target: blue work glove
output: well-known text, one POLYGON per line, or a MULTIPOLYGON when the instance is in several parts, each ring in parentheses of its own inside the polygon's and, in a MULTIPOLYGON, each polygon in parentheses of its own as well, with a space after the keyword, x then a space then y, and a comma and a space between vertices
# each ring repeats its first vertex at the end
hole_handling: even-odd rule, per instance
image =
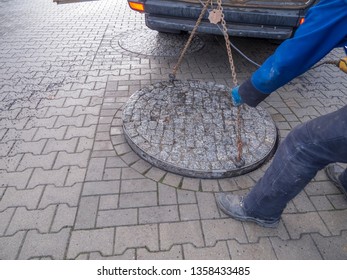
POLYGON ((234 87, 231 92, 231 98, 233 103, 235 107, 237 107, 243 104, 244 103, 240 95, 239 94, 238 89, 239 91, 239 86, 235 87, 234 87))

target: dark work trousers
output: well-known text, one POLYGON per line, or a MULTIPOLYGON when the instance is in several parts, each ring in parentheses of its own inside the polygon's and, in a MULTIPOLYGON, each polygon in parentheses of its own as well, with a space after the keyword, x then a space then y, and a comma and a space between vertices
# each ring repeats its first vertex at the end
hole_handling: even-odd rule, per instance
MULTIPOLYGON (((347 106, 346 106, 334 112, 317 118, 300 125, 292 130, 280 145, 275 155, 272 163, 267 170, 264 175, 244 199, 244 206, 247 213, 249 215, 263 219, 275 219, 280 217, 288 202, 292 199, 315 177, 316 173, 327 165, 336 162, 347 163, 347 106)), ((347 190, 347 172, 345 171, 340 178, 343 185, 347 190)))

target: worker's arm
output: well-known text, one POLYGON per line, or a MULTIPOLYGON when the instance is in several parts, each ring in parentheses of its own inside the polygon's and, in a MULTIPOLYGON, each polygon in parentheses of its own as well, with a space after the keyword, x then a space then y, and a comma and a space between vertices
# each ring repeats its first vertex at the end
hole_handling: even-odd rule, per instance
POLYGON ((274 91, 309 69, 316 63, 329 53, 334 47, 342 47, 347 45, 347 0, 321 0, 318 4, 310 9, 307 14, 305 22, 298 28, 293 38, 284 41, 277 49, 273 55, 269 57, 253 75, 238 88, 237 92, 233 91, 234 100, 238 93, 241 101, 251 106, 256 106, 274 91))

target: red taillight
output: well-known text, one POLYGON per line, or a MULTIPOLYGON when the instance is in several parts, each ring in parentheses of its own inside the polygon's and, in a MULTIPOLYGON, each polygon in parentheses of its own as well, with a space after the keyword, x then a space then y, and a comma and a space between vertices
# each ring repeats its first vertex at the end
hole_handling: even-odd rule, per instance
POLYGON ((305 22, 305 18, 301 18, 299 22, 299 25, 301 25, 305 22))
POLYGON ((130 8, 136 11, 140 12, 144 12, 144 4, 142 3, 128 1, 130 8))

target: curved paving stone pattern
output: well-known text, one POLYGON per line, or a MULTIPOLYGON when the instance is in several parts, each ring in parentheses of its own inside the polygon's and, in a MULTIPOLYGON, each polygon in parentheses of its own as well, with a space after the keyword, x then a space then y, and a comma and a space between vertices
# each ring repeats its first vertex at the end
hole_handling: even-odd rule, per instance
MULTIPOLYGON (((129 31, 121 34, 118 43, 121 48, 127 51, 138 54, 142 55, 155 56, 164 56, 171 57, 178 56, 189 38, 189 34, 175 34, 159 33, 159 32, 147 29, 137 29, 139 30, 129 31)), ((197 36, 195 36, 192 41, 187 51, 187 54, 197 52, 204 47, 204 42, 197 36)))
POLYGON ((228 96, 228 88, 222 85, 192 81, 185 82, 175 81, 174 83, 162 82, 143 88, 133 94, 124 107, 122 119, 125 138, 134 151, 145 160, 158 167, 174 173, 187 176, 203 178, 220 178, 236 176, 255 169, 269 157, 275 146, 277 137, 276 127, 269 114, 263 108, 253 108, 246 106, 242 109, 242 134, 244 167, 236 167, 235 160, 237 155, 236 134, 236 117, 237 109, 233 107, 228 96))

